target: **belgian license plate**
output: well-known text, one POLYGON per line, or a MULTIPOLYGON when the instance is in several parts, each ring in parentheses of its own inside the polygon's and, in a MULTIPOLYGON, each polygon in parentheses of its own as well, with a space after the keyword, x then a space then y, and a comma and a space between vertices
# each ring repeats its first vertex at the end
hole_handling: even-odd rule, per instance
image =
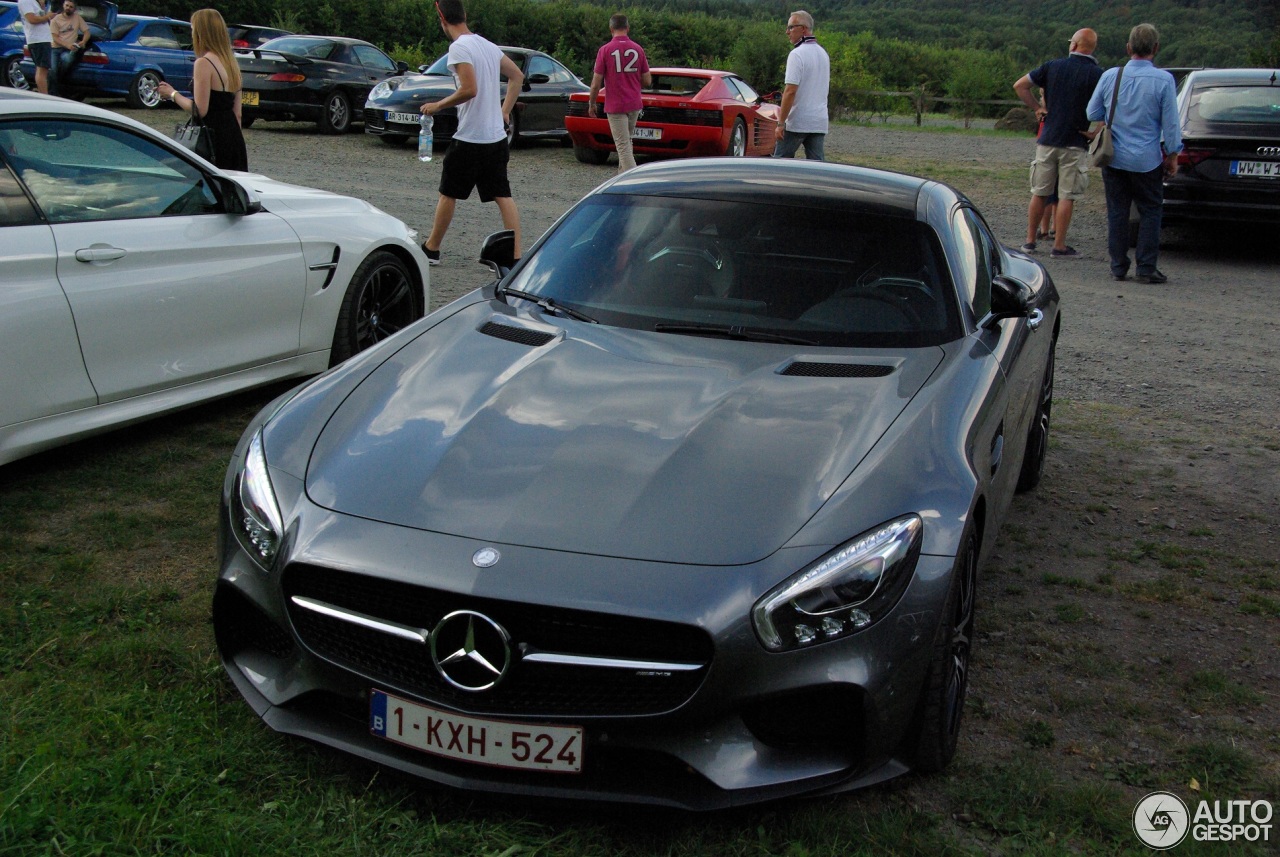
POLYGON ((259 93, 256 91, 246 90, 242 90, 242 105, 255 106, 259 106, 259 93))
POLYGON ((419 114, 394 112, 387 111, 385 115, 385 122, 390 123, 409 124, 416 125, 420 123, 421 115, 419 114))
POLYGON ((581 773, 583 751, 581 727, 519 723, 465 716, 402 699, 373 688, 370 703, 370 729, 373 735, 438 756, 497 767, 565 773, 581 773))
POLYGON ((1230 162, 1230 174, 1234 177, 1265 178, 1273 179, 1280 178, 1280 162, 1262 161, 1249 161, 1242 160, 1230 162))
POLYGON ((636 128, 632 134, 633 139, 650 140, 662 140, 662 128, 636 128))

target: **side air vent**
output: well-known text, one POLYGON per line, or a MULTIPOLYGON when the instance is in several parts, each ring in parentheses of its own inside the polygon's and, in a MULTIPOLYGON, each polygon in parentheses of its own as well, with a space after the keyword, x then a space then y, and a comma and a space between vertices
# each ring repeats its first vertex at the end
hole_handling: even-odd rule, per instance
POLYGON ((486 335, 512 342, 532 347, 540 347, 555 339, 555 334, 489 321, 480 328, 480 332, 486 335))
POLYGON ((883 377, 893 373, 895 367, 882 365, 834 363, 808 362, 798 361, 792 363, 778 374, 793 376, 840 378, 870 378, 883 377))

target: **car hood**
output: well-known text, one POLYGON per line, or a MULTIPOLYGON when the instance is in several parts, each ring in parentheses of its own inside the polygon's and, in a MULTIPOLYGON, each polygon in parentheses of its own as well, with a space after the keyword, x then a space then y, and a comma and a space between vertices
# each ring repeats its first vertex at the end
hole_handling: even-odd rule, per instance
POLYGON ((440 98, 452 93, 456 90, 455 80, 450 75, 438 75, 410 74, 401 78, 399 84, 393 92, 381 100, 385 102, 408 100, 419 103, 430 98, 440 98))
POLYGON ((624 558, 689 564, 734 565, 758 561, 780 548, 814 515, 890 426, 942 359, 942 350, 815 350, 571 324, 565 329, 496 312, 491 302, 465 308, 398 351, 346 395, 318 436, 306 472, 306 490, 313 503, 340 513, 491 542, 624 558), (889 374, 875 378, 838 378, 780 374, 796 360, 890 367, 889 374))
POLYGON ((286 209, 303 212, 342 212, 365 213, 376 209, 368 203, 358 198, 342 195, 319 189, 289 184, 259 174, 228 171, 228 175, 258 196, 266 210, 279 214, 287 214, 286 209))

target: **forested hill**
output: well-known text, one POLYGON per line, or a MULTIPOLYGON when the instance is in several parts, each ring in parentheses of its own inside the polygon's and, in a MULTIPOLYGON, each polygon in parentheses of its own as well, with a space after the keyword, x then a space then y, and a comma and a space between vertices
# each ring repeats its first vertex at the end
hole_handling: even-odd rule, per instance
MULTIPOLYGON (((1025 66, 1065 52, 1071 34, 1080 27, 1091 27, 1100 33, 1099 56, 1107 65, 1123 59, 1126 36, 1133 25, 1147 21, 1157 26, 1163 39, 1158 62, 1164 66, 1195 66, 1276 65, 1280 39, 1280 2, 1273 0, 1004 0, 794 0, 794 4, 775 0, 628 0, 615 4, 621 12, 633 7, 680 12, 703 12, 712 16, 784 19, 795 8, 805 8, 815 16, 818 31, 829 28, 851 33, 870 32, 878 36, 950 48, 976 48, 1006 53, 1025 66)), ((611 3, 593 0, 604 7, 611 3)))

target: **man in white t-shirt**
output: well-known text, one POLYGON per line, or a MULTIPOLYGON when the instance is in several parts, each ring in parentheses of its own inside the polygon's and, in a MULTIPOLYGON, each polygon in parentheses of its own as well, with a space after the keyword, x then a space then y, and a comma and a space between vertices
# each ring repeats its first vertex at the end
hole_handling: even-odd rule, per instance
POLYGON ((789 17, 786 33, 793 46, 787 62, 773 157, 792 158, 803 143, 806 159, 824 160, 825 137, 828 130, 828 111, 827 106, 830 77, 830 62, 828 54, 817 42, 813 34, 814 21, 811 14, 805 11, 795 11, 789 17))
POLYGON ((59 12, 49 9, 44 0, 19 0, 18 7, 23 26, 25 38, 35 69, 35 80, 38 91, 42 93, 48 93, 48 81, 52 58, 51 47, 52 37, 49 23, 59 12))
POLYGON ((422 245, 431 265, 441 264, 440 247, 453 217, 457 201, 469 197, 472 189, 477 189, 482 202, 494 201, 498 206, 504 226, 515 233, 514 258, 520 258, 520 227, 518 210, 512 198, 507 172, 509 153, 505 127, 515 106, 524 78, 518 66, 495 45, 470 31, 461 0, 437 0, 436 7, 442 29, 451 42, 448 55, 448 66, 455 80, 456 90, 440 101, 422 104, 420 111, 431 116, 444 108, 457 106, 458 126, 443 161, 438 201, 431 232, 422 245), (506 76, 508 82, 504 100, 499 101, 500 76, 506 76))

